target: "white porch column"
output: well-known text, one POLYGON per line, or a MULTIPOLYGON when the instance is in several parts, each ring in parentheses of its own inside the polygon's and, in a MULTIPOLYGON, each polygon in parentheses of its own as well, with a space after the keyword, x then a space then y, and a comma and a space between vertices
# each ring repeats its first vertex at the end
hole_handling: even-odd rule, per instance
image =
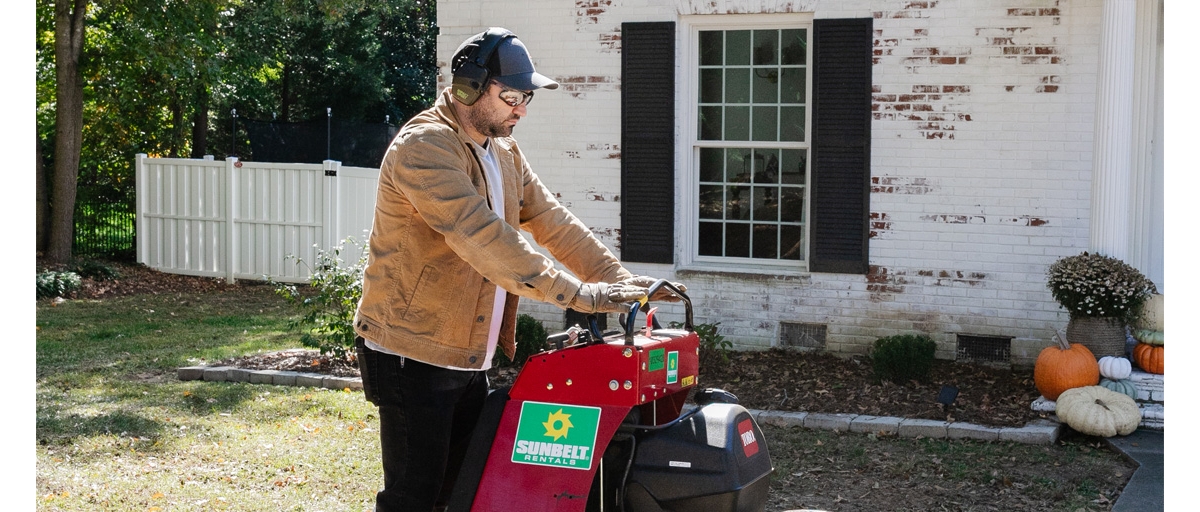
POLYGON ((1164 131, 1163 36, 1162 26, 1163 0, 1137 0, 1137 30, 1135 50, 1135 79, 1133 93, 1133 142, 1131 168, 1131 236, 1128 263, 1140 270, 1157 285, 1160 291, 1164 291, 1164 185, 1163 140, 1164 131))
POLYGON ((1099 63, 1098 88, 1094 138, 1090 244, 1091 250, 1126 261, 1129 252, 1130 234, 1131 177, 1134 65, 1134 55, 1137 9, 1137 0, 1104 0, 1099 63))

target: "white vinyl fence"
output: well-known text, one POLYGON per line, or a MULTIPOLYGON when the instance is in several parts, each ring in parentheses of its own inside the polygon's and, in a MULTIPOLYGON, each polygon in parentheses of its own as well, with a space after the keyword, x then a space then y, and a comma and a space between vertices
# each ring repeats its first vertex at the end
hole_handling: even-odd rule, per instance
MULTIPOLYGON (((243 162, 233 157, 223 160, 152 158, 139 153, 136 164, 136 229, 138 262, 163 272, 223 278, 231 282, 237 279, 271 279, 288 282, 305 282, 311 273, 307 265, 315 261, 318 249, 329 250, 350 236, 360 244, 366 243, 375 205, 379 169, 341 166, 336 160, 313 164, 243 162), (296 257, 306 263, 298 266, 296 257)), ((347 245, 342 259, 355 262, 359 254, 357 247, 347 245)))

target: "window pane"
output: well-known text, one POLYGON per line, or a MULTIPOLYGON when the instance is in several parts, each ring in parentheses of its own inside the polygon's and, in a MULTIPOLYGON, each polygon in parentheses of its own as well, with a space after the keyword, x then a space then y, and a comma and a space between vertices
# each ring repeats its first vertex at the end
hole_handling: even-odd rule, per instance
POLYGON ((700 37, 700 65, 722 65, 723 41, 723 31, 701 31, 699 35, 700 37))
POLYGON ((779 140, 778 133, 778 108, 774 106, 759 107, 757 106, 753 108, 753 140, 758 141, 775 141, 779 140))
POLYGON ((777 259, 778 241, 778 226, 771 224, 753 224, 753 246, 752 257, 756 258, 777 259))
POLYGON ((778 222, 779 218, 779 212, 778 195, 779 191, 777 187, 761 187, 757 186, 753 188, 753 194, 754 200, 753 205, 752 216, 753 220, 778 222))
POLYGON ((729 31, 725 32, 725 65, 750 65, 750 52, 751 48, 750 31, 746 30, 739 31, 729 31))
POLYGON ((767 150, 759 149, 754 151, 754 178, 753 182, 757 184, 779 184, 779 150, 767 150))
POLYGON ((779 140, 784 141, 792 141, 801 142, 805 140, 804 123, 805 117, 805 107, 781 107, 780 112, 782 119, 780 126, 781 131, 779 140))
POLYGON ((782 150, 781 178, 781 183, 786 184, 806 184, 806 162, 807 152, 804 150, 782 150))
POLYGON ((744 141, 749 140, 749 107, 725 107, 724 136, 724 140, 733 141, 744 141))
POLYGON ((700 182, 719 182, 723 180, 723 156, 724 150, 720 148, 700 148, 700 182))
POLYGON ((698 254, 704 256, 722 256, 723 238, 723 225, 718 222, 699 222, 699 226, 698 233, 699 237, 698 244, 698 254))
POLYGON ((754 42, 753 65, 773 65, 777 63, 777 54, 779 31, 775 30, 758 30, 754 32, 754 42))
POLYGON ((777 68, 754 68, 754 73, 752 78, 753 86, 753 99, 754 103, 775 103, 779 102, 779 72, 777 68))
POLYGON ((781 103, 805 103, 805 95, 806 91, 805 76, 806 68, 781 68, 779 78, 781 93, 781 103))
POLYGON ((723 94, 722 88, 723 86, 723 71, 720 69, 702 69, 700 72, 700 103, 721 103, 723 94))
POLYGON ((749 249, 750 245, 750 224, 726 224, 725 256, 732 257, 749 257, 750 253, 749 249))
POLYGON ((788 29, 782 31, 781 65, 802 65, 806 63, 807 31, 804 29, 788 29))
POLYGON ((779 206, 780 221, 785 222, 803 222, 804 208, 804 188, 796 187, 783 187, 781 190, 781 196, 779 206))
POLYGON ((737 68, 733 69, 727 69, 725 75, 725 103, 739 103, 744 104, 750 102, 750 70, 747 68, 737 68))
POLYGON ((720 140, 722 132, 722 107, 718 106, 699 107, 700 140, 720 140))
POLYGON ((721 219, 724 204, 723 187, 718 185, 700 185, 699 216, 702 219, 721 219))
POLYGON ((740 220, 749 219, 750 211, 750 187, 731 186, 726 188, 725 219, 730 220, 740 220))
POLYGON ((803 260, 803 226, 780 226, 780 244, 781 252, 780 259, 793 260, 803 260))
POLYGON ((751 150, 742 148, 727 148, 726 173, 726 181, 733 183, 741 183, 750 182, 752 170, 751 150))

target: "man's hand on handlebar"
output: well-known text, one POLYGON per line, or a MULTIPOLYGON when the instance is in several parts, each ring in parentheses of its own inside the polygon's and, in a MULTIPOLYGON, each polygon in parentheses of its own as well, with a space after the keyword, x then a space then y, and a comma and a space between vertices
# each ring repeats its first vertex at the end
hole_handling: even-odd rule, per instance
POLYGON ((627 303, 639 300, 647 294, 647 288, 622 282, 614 283, 600 283, 584 283, 578 291, 574 299, 570 302, 570 307, 575 310, 587 313, 595 312, 599 313, 622 312, 628 310, 627 303))
MULTIPOLYGON (((659 279, 648 276, 636 276, 616 283, 584 283, 580 288, 569 306, 575 310, 588 313, 613 313, 625 312, 628 308, 628 303, 640 300, 647 295, 649 287, 656 283, 659 279)), ((666 287, 660 287, 649 300, 677 302, 681 299, 666 287)), ((686 287, 680 283, 670 283, 682 293, 686 293, 686 287)))
MULTIPOLYGON (((624 284, 648 289, 660 279, 648 276, 636 276, 619 282, 619 284, 624 284)), ((660 287, 649 300, 652 301, 660 301, 677 302, 681 299, 671 291, 665 287, 660 287)), ((669 283, 682 293, 686 293, 686 286, 681 283, 669 283)))

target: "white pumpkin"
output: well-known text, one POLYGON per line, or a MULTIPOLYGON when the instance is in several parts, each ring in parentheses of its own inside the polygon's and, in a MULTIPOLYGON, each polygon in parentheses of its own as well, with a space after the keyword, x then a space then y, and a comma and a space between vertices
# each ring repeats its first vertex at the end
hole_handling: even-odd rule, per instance
POLYGON ((1130 377, 1132 368, 1130 361, 1123 357, 1109 356, 1105 356, 1099 359, 1100 375, 1115 381, 1126 379, 1130 377))
POLYGON ((1142 305, 1140 317, 1138 320, 1139 327, 1152 331, 1156 331, 1160 332, 1164 331, 1165 317, 1164 298, 1164 294, 1152 294, 1142 305))
POLYGON ((1111 437, 1117 435, 1127 435, 1136 430, 1141 420, 1141 412, 1135 400, 1121 393, 1113 391, 1097 385, 1073 388, 1063 392, 1056 401, 1056 413, 1059 419, 1075 430, 1084 434, 1105 437, 1111 437))

